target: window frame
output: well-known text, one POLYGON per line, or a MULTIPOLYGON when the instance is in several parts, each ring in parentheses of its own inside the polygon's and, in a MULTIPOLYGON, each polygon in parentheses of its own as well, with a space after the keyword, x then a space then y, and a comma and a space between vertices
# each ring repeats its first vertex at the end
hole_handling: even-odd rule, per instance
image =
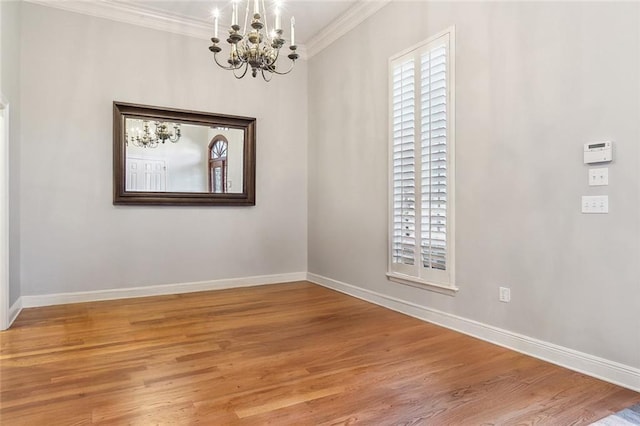
MULTIPOLYGON (((390 57, 388 63, 388 216, 388 235, 387 250, 388 256, 387 277, 391 281, 454 296, 458 290, 455 279, 455 27, 452 26, 413 46, 390 57), (419 69, 421 65, 421 55, 445 44, 447 66, 446 70, 447 92, 446 110, 447 136, 446 144, 447 154, 447 191, 446 220, 446 271, 422 267, 421 251, 422 237, 418 233, 420 227, 416 226, 415 237, 414 265, 407 265, 393 262, 394 226, 394 110, 393 100, 394 92, 394 65, 410 60, 414 60, 414 69, 419 69)), ((422 163, 419 154, 422 141, 419 116, 421 115, 420 101, 421 81, 416 72, 414 88, 416 124, 414 126, 415 171, 415 220, 416 224, 421 221, 422 214, 421 197, 417 195, 422 193, 421 184, 418 180, 422 163)))

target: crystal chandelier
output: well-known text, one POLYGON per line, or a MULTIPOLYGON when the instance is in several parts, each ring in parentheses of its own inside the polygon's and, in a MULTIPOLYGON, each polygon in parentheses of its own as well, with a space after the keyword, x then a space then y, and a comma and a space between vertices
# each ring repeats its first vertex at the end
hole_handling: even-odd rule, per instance
POLYGON ((177 143, 181 136, 181 129, 179 123, 170 123, 154 121, 155 129, 152 133, 150 129, 149 122, 145 120, 143 123, 143 130, 137 129, 132 131, 136 134, 131 136, 125 133, 125 140, 127 144, 130 142, 136 147, 151 148, 156 148, 160 142, 164 144, 167 140, 173 143, 177 143), (169 130, 172 125, 173 131, 169 130))
POLYGON ((279 8, 276 4, 274 26, 270 32, 265 9, 264 0, 253 0, 253 15, 249 26, 247 26, 249 18, 249 8, 251 0, 247 0, 243 32, 238 24, 238 0, 232 0, 232 13, 231 26, 229 30, 229 36, 226 40, 230 47, 226 65, 219 62, 217 55, 223 50, 217 45, 220 41, 218 35, 219 15, 217 11, 214 12, 214 36, 211 40, 213 44, 208 49, 214 53, 214 60, 221 68, 232 71, 237 79, 243 78, 251 67, 251 74, 254 78, 260 73, 265 81, 270 81, 274 74, 284 75, 290 72, 299 56, 296 52, 295 37, 295 19, 291 17, 291 38, 289 48, 292 52, 287 56, 291 61, 289 69, 285 71, 279 71, 277 62, 280 54, 280 50, 285 44, 279 8), (262 15, 259 9, 262 5, 262 15))

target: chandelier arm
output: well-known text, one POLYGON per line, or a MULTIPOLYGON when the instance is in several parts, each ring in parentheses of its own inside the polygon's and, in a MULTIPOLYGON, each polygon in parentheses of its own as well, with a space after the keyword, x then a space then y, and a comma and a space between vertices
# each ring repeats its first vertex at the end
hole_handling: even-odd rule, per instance
POLYGON ((232 68, 228 66, 226 66, 220 63, 217 58, 217 53, 214 53, 214 59, 216 63, 219 67, 224 69, 227 70, 231 70, 232 68))
MULTIPOLYGON (((264 72, 265 70, 270 73, 273 73, 279 56, 279 49, 276 49, 270 46, 266 46, 262 48, 262 55, 261 53, 262 63, 260 69, 264 79, 264 72), (268 56, 269 48, 271 51, 275 50, 275 56, 273 59, 268 56)), ((267 80, 265 77, 265 81, 271 81, 267 80)))
POLYGON ((238 69, 240 69, 240 67, 236 68, 233 69, 233 73, 235 78, 238 79, 242 79, 246 74, 248 70, 249 66, 250 65, 246 62, 245 61, 244 66, 245 64, 244 71, 240 76, 237 75, 235 71, 238 69))
POLYGON ((240 68, 230 65, 224 65, 219 62, 217 58, 217 53, 214 53, 214 59, 217 65, 222 68, 226 70, 235 70, 240 68))
POLYGON ((174 128, 173 135, 169 138, 172 143, 177 143, 179 140, 181 136, 180 125, 176 123, 174 123, 174 128))
POLYGON ((261 69, 261 73, 264 80, 264 81, 269 82, 270 82, 273 76, 273 73, 271 73, 271 77, 269 78, 266 77, 265 73, 265 69, 261 69))
POLYGON ((268 71, 274 74, 281 75, 285 75, 291 72, 293 69, 295 65, 295 60, 290 60, 292 61, 290 67, 287 71, 283 72, 278 72, 275 68, 276 63, 280 57, 280 49, 282 48, 275 49, 276 51, 276 56, 272 62, 270 62, 270 65, 273 66, 273 69, 268 71))
POLYGON ((278 75, 285 75, 291 72, 293 69, 295 65, 295 61, 292 60, 290 67, 287 71, 283 72, 276 71, 275 69, 272 71, 271 72, 278 75))
POLYGON ((275 68, 275 65, 279 57, 280 52, 280 48, 273 48, 272 46, 268 46, 272 49, 270 50, 275 50, 276 54, 274 58, 272 58, 274 59, 269 61, 269 66, 274 66, 275 68))

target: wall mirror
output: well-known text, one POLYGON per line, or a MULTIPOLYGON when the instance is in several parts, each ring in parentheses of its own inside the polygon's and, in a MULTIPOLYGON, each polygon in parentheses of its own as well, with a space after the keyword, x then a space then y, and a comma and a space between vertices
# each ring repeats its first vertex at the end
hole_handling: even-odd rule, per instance
POLYGON ((114 204, 157 205, 255 205, 255 118, 234 116, 114 102, 114 204))

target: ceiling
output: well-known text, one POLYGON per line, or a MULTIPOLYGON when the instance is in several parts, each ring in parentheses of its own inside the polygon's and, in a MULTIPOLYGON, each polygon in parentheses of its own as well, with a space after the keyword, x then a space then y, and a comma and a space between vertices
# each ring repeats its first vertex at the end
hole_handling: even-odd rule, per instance
MULTIPOLYGON (((282 13, 282 21, 285 32, 285 38, 289 40, 289 20, 291 16, 295 16, 296 26, 296 44, 304 45, 308 42, 330 23, 334 22, 343 15, 350 8, 360 1, 358 0, 279 0, 282 13)), ((122 4, 152 13, 167 15, 183 20, 195 21, 212 26, 212 11, 217 8, 220 14, 220 29, 226 28, 230 25, 231 13, 231 0, 111 0, 112 3, 122 4)), ((240 25, 243 26, 247 4, 247 0, 240 0, 239 7, 240 25)), ((272 12, 274 5, 274 0, 264 0, 264 4, 267 9, 269 21, 273 20, 272 12)), ((253 1, 251 1, 251 12, 253 9, 253 1)))
MULTIPOLYGON (((24 0, 29 2, 60 9, 180 34, 207 40, 213 36, 213 10, 218 9, 220 16, 220 37, 230 24, 231 0, 46 0, 24 0)), ((350 31, 381 8, 391 0, 278 0, 282 13, 282 23, 285 41, 290 39, 289 21, 291 16, 296 18, 296 43, 302 58, 310 58, 350 31)), ((272 12, 275 0, 262 0, 267 8, 269 26, 274 25, 272 12)), ((239 4, 239 23, 243 28, 247 0, 237 0, 239 4)))

